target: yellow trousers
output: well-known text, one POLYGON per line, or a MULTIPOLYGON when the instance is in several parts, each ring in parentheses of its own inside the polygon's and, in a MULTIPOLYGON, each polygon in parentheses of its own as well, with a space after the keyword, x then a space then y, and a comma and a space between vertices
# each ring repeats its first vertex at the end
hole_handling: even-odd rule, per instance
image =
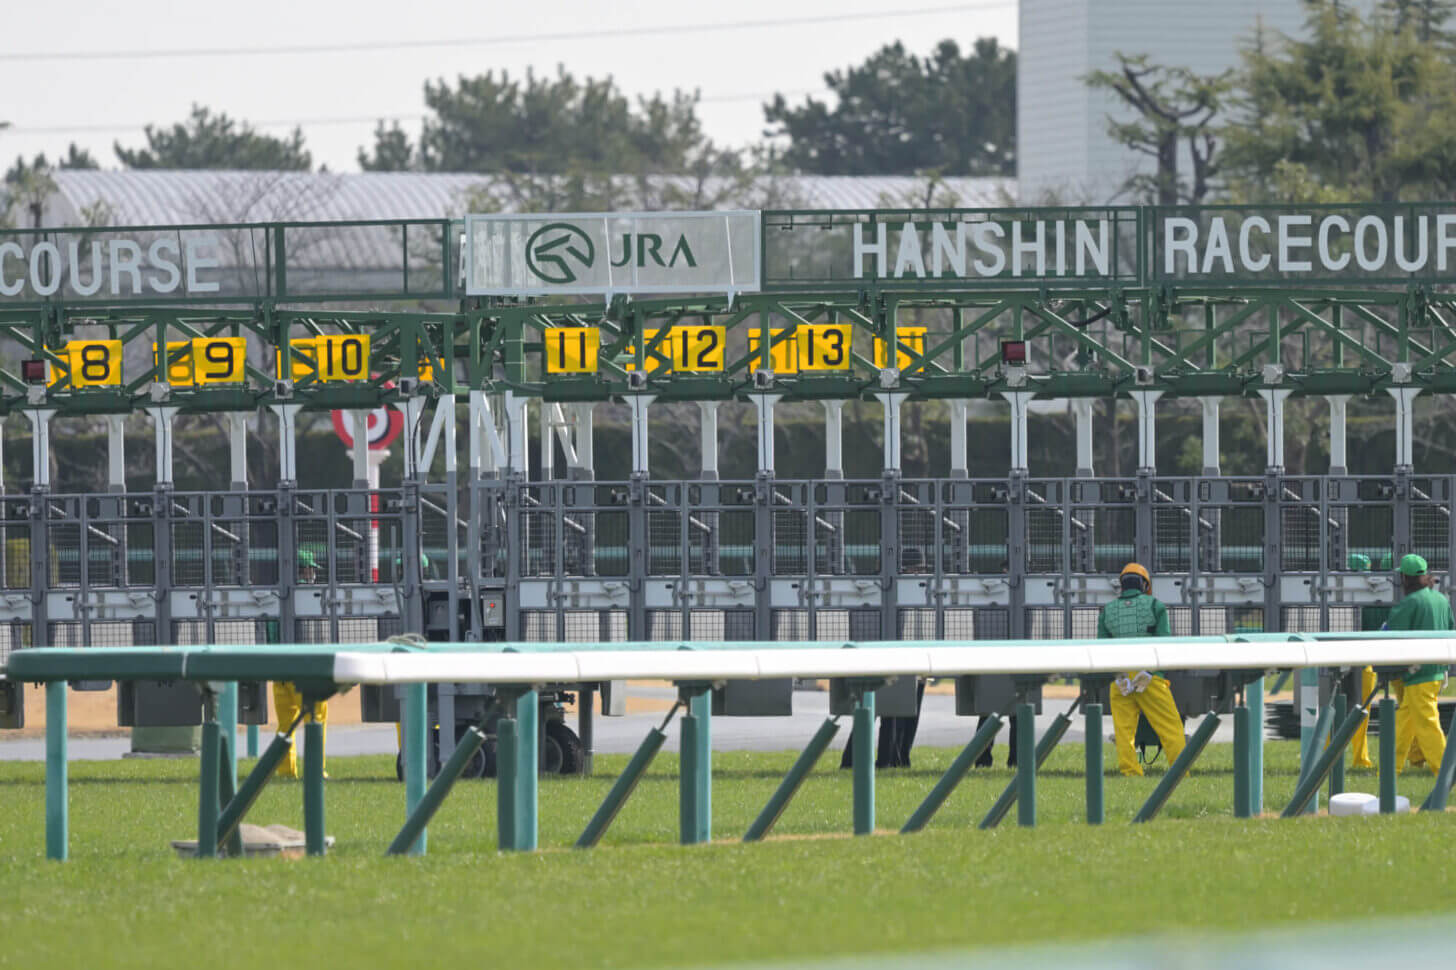
MULTIPOLYGON (((1351 740, 1352 766, 1358 768, 1370 768, 1374 765, 1370 757, 1367 733, 1369 718, 1367 714, 1358 727, 1351 740)), ((1360 688, 1362 701, 1374 691, 1377 679, 1372 667, 1366 666, 1361 673, 1360 688)))
POLYGON ((1440 726, 1437 700, 1443 681, 1433 681, 1405 686, 1402 699, 1396 713, 1396 771, 1402 770, 1412 753, 1414 744, 1418 744, 1429 770, 1434 774, 1438 772, 1445 748, 1445 738, 1440 726))
MULTIPOLYGON (((1358 768, 1373 768, 1373 763, 1370 757, 1367 734, 1369 720, 1368 716, 1361 722, 1351 740, 1352 766, 1358 768)), ((1361 676, 1361 700, 1370 696, 1376 686, 1377 679, 1372 667, 1368 666, 1363 669, 1361 676)), ((1418 738, 1412 741, 1408 756, 1411 764, 1418 765, 1427 763, 1418 738)), ((1391 684, 1392 692, 1398 704, 1402 702, 1404 690, 1404 681, 1394 680, 1391 684)), ((1436 758, 1437 765, 1440 759, 1436 758)))
POLYGON ((1162 677, 1155 677, 1144 691, 1125 695, 1114 685, 1110 688, 1111 704, 1119 771, 1124 776, 1142 776, 1144 771, 1138 761, 1134 744, 1139 714, 1146 717, 1158 736, 1170 763, 1180 755, 1185 745, 1183 726, 1167 680, 1162 677))
MULTIPOLYGON (((273 682, 274 705, 280 733, 287 730, 298 716, 303 706, 303 697, 294 684, 289 682, 273 682)), ((290 747, 286 760, 278 767, 278 776, 284 778, 299 778, 296 749, 295 745, 290 747)), ((326 728, 328 702, 320 702, 315 704, 312 716, 307 719, 318 723, 326 728)))

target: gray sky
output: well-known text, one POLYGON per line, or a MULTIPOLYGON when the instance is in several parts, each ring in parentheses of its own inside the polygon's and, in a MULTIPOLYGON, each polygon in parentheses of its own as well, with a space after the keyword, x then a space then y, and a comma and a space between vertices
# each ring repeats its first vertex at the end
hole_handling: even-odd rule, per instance
POLYGON ((141 145, 143 125, 179 122, 195 101, 279 135, 299 123, 315 159, 338 171, 357 171, 356 150, 372 141, 373 119, 398 117, 413 134, 418 132, 424 80, 496 70, 554 72, 559 62, 577 75, 613 76, 627 94, 698 88, 704 98, 699 112, 710 138, 734 146, 756 141, 763 127, 761 102, 774 92, 823 94, 823 72, 861 62, 881 45, 897 38, 921 55, 940 39, 953 36, 965 49, 977 36, 996 36, 1009 47, 1016 44, 1017 0, 903 0, 899 4, 828 0, 745 0, 723 5, 649 0, 609 3, 598 0, 535 0, 528 2, 251 0, 247 3, 62 1, 8 5, 0 48, 0 117, 14 126, 0 133, 0 159, 7 167, 17 155, 61 154, 71 140, 90 150, 104 168, 118 167, 111 144, 141 145), (222 48, 266 51, 244 55, 102 57, 102 53, 215 50, 222 48), (376 49, 291 54, 276 52, 282 46, 375 45, 376 49), (492 41, 467 45, 376 48, 381 45, 444 41, 492 41), (724 24, 817 19, 814 23, 731 28, 724 24), (653 34, 642 31, 690 25, 711 29, 653 34), (503 40, 567 34, 551 39, 503 40))

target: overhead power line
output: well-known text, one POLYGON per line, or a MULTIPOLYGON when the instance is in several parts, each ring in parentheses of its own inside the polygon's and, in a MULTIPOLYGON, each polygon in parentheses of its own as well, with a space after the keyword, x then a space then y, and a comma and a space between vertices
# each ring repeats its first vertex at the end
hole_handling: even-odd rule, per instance
MULTIPOLYGON (((400 123, 420 120, 427 113, 423 110, 352 116, 340 116, 253 121, 240 118, 254 128, 282 128, 336 126, 357 124, 400 123)), ((8 129, 12 134, 39 135, 71 135, 134 131, 143 129, 148 125, 165 129, 171 125, 153 122, 112 122, 89 124, 33 126, 19 123, 8 129)), ((776 93, 745 93, 726 95, 700 97, 699 103, 727 103, 753 100, 769 101, 776 93)), ((826 94, 827 89, 775 92, 789 98, 826 94)), ((6 123, 0 122, 0 128, 6 128, 6 123)))
POLYGON ((128 60, 200 57, 229 57, 351 53, 408 50, 487 47, 534 43, 677 35, 696 33, 764 29, 931 16, 1014 7, 1017 0, 980 0, 948 5, 907 9, 722 22, 614 28, 486 37, 348 42, 332 44, 284 45, 261 47, 237 47, 56 51, 0 51, 0 63, 51 61, 128 60))

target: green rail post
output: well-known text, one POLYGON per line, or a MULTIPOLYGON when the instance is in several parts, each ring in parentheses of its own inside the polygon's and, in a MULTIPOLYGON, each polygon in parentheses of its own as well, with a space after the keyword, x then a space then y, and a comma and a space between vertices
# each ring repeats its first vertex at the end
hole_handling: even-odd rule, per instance
POLYGON ((516 740, 518 748, 516 787, 517 804, 515 849, 525 851, 537 849, 538 836, 538 777, 540 765, 540 732, 544 726, 540 723, 537 691, 529 690, 518 695, 515 703, 518 726, 516 740))
POLYGON ((450 758, 432 783, 416 809, 406 820, 402 828, 387 850, 387 855, 400 855, 408 852, 447 796, 470 760, 484 744, 486 737, 479 727, 472 725, 468 729, 450 758))
POLYGON ((1249 769, 1250 755, 1248 737, 1250 726, 1250 711, 1245 703, 1235 705, 1233 712, 1233 756, 1234 760, 1233 773, 1234 790, 1233 797, 1233 810, 1235 818, 1248 818, 1252 816, 1251 780, 1249 769))
POLYGON ((233 797, 222 810, 218 823, 218 838, 220 842, 228 840, 238 829, 242 820, 292 746, 291 739, 280 732, 270 744, 233 797))
POLYGON ((1453 718, 1451 727, 1447 734, 1445 752, 1436 777, 1435 786, 1421 806, 1421 811, 1441 812, 1445 810, 1448 797, 1453 781, 1456 777, 1456 718, 1453 718))
POLYGON ((1365 713, 1362 706, 1357 705, 1336 728, 1329 745, 1322 750, 1320 757, 1300 780, 1293 797, 1281 814, 1285 818, 1307 813, 1307 805, 1335 764, 1342 762, 1346 748, 1364 717, 1365 713))
MULTIPOLYGON (((403 759, 406 794, 406 817, 414 813, 426 790, 429 734, 427 684, 410 684, 403 687, 402 719, 403 759)), ((422 830, 411 854, 424 855, 427 849, 427 832, 422 830)))
POLYGON ((576 848, 589 848, 595 846, 615 818, 668 737, 664 729, 676 710, 676 705, 661 727, 651 729, 632 757, 622 775, 618 777, 602 803, 575 844, 576 848))
POLYGON ((870 689, 861 689, 857 694, 853 717, 853 825, 855 835, 867 835, 873 832, 875 824, 875 692, 870 689))
MULTIPOLYGON (((1311 747, 1312 758, 1308 762, 1301 765, 1301 782, 1314 772, 1316 766, 1324 761, 1324 755, 1327 749, 1325 741, 1329 734, 1333 709, 1332 705, 1325 705, 1320 709, 1314 732, 1314 738, 1311 747)), ((1318 810, 1319 785, 1324 781, 1322 776, 1317 779, 1302 809, 1302 814, 1316 814, 1318 810)))
POLYGON ((324 726, 311 719, 304 725, 304 736, 305 746, 303 756, 304 787, 303 791, 306 853, 311 856, 323 856, 326 851, 324 784, 324 726))
POLYGON ((51 681, 46 683, 46 855, 48 859, 63 861, 68 858, 68 684, 64 681, 51 681))
POLYGON ((248 758, 256 758, 258 755, 259 743, 259 726, 256 724, 248 724, 246 728, 246 753, 248 758))
POLYGON ((1182 753, 1165 774, 1133 820, 1134 824, 1149 821, 1155 817, 1205 748, 1222 721, 1216 713, 1209 713, 1189 740, 1182 753))
POLYGON ((1395 763, 1396 754, 1395 723, 1396 702, 1387 694, 1380 702, 1380 723, 1379 746, 1380 751, 1379 786, 1380 812, 1384 814, 1394 813, 1396 804, 1397 791, 1396 778, 1397 767, 1395 763))
POLYGON ((1095 825, 1102 824, 1105 818, 1103 760, 1103 709, 1101 703, 1090 703, 1084 708, 1085 730, 1085 778, 1087 823, 1095 825))
POLYGON ((217 706, 218 718, 225 743, 223 750, 223 768, 229 773, 232 787, 235 791, 238 784, 237 747, 236 743, 238 724, 238 695, 239 685, 235 682, 227 682, 222 685, 217 698, 217 706))
MULTIPOLYGON (((1016 775, 1003 791, 996 802, 979 825, 983 829, 989 829, 998 825, 1009 812, 1012 805, 1020 802, 1024 782, 1021 770, 1021 759, 1025 748, 1021 746, 1021 713, 1018 707, 1017 718, 1017 737, 1013 738, 1013 743, 1018 744, 1017 753, 1018 764, 1016 775)), ((1036 744, 1034 756, 1029 760, 1034 771, 1042 766, 1065 734, 1071 723, 1070 711, 1057 715, 1042 737, 1036 744)), ((1031 825, 1035 825, 1035 815, 1033 811, 1031 825)), ((1034 727, 1034 717, 1029 723, 1034 727)), ((1025 817, 1019 813, 1019 820, 1025 817)), ((1020 821, 1024 825, 1029 823, 1020 821)))
POLYGON ((1264 677, 1245 685, 1245 701, 1250 713, 1250 730, 1248 738, 1249 752, 1248 769, 1250 780, 1250 802, 1253 815, 1257 815, 1263 812, 1264 798, 1263 781, 1264 775, 1264 677))
POLYGON ((680 687, 680 696, 685 702, 685 712, 680 722, 681 737, 680 788, 680 842, 684 845, 711 842, 711 743, 710 739, 711 689, 705 686, 692 685, 680 687))
POLYGON ((1320 714, 1319 695, 1319 670, 1315 668, 1302 668, 1299 672, 1295 688, 1295 709, 1299 716, 1300 730, 1300 778, 1303 778, 1318 755, 1318 747, 1316 741, 1316 725, 1320 714))
POLYGON ((236 735, 229 736, 224 730, 220 732, 222 768, 219 774, 220 802, 221 809, 219 814, 218 843, 228 857, 241 857, 244 853, 244 846, 240 829, 236 828, 225 837, 220 832, 221 811, 231 805, 236 795, 237 786, 228 769, 229 762, 235 767, 236 763, 236 735))
POLYGON ((497 720, 497 785, 498 847, 499 851, 510 851, 516 848, 517 812, 517 778, 519 773, 519 746, 516 739, 518 727, 513 708, 506 697, 502 695, 505 714, 497 720))
POLYGON ((999 714, 987 718, 919 806, 900 830, 903 835, 921 831, 967 774, 974 763, 992 743, 1003 722, 999 714))
POLYGON ((1018 754, 1017 783, 1018 824, 1024 827, 1034 827, 1036 823, 1036 778, 1037 760, 1035 748, 1035 736, 1034 705, 1024 702, 1017 706, 1016 742, 1018 754))
POLYGON ((776 823, 789 803, 839 730, 838 722, 832 718, 826 718, 813 737, 742 838, 744 842, 760 841, 776 823))
POLYGON ((207 718, 202 725, 199 764, 198 838, 196 852, 197 858, 213 858, 217 857, 219 808, 219 779, 222 768, 220 757, 220 726, 215 718, 212 702, 207 702, 207 718))
MULTIPOLYGON (((1328 792, 1328 798, 1343 793, 1345 780, 1345 763, 1342 756, 1334 762, 1329 775, 1330 781, 1328 792)), ((1332 698, 1333 716, 1332 724, 1337 728, 1344 723, 1348 710, 1348 702, 1343 689, 1332 698)))

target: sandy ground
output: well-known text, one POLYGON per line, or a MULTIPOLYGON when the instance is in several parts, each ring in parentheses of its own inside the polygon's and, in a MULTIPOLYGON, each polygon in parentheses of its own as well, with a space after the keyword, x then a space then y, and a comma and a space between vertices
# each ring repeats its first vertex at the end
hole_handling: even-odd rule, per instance
MULTIPOLYGON (((68 702, 69 733, 75 737, 97 737, 127 735, 130 729, 117 726, 117 690, 113 688, 105 691, 70 691, 68 702)), ((43 735, 45 728, 45 704, 43 687, 28 684, 25 688, 25 728, 19 731, 3 732, 4 739, 36 738, 43 735)), ((356 693, 350 693, 330 704, 329 723, 335 727, 361 724, 360 702, 356 693)), ((632 714, 666 711, 673 702, 666 697, 646 696, 628 696, 627 713, 632 714)), ((1077 687, 1067 684, 1050 684, 1043 690, 1046 698, 1071 699, 1077 695, 1077 687)), ((954 694, 954 685, 948 680, 927 687, 929 694, 954 694)), ((652 681, 634 681, 632 686, 667 687, 668 683, 652 681)), ((269 694, 270 714, 272 718, 271 690, 269 694)), ((567 705, 567 710, 574 713, 574 705, 567 705)), ((822 687, 827 688, 827 682, 820 682, 822 687)), ((269 722, 276 727, 276 719, 269 722)))

